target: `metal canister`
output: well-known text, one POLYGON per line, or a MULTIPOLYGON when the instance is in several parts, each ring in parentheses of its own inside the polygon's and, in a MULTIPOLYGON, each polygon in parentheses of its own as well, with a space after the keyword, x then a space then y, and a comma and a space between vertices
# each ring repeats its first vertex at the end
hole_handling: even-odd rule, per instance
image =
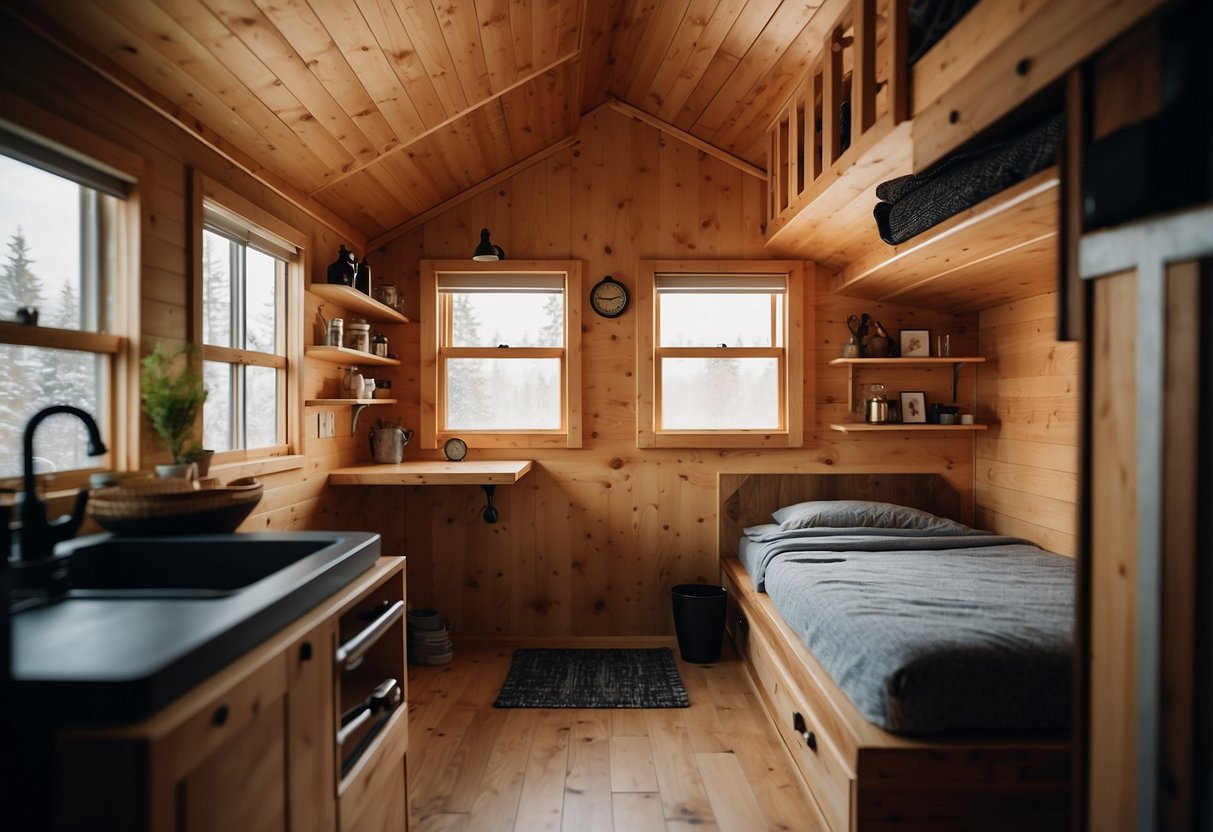
POLYGON ((337 317, 329 320, 328 325, 326 343, 329 346, 335 346, 339 347, 344 346, 344 322, 342 318, 337 317))
POLYGON ((382 357, 387 357, 388 353, 388 338, 381 332, 375 332, 372 343, 372 351, 374 355, 382 357))
POLYGON ((348 328, 349 332, 348 334, 347 347, 363 352, 371 353, 370 340, 370 327, 368 323, 361 321, 351 323, 348 328))

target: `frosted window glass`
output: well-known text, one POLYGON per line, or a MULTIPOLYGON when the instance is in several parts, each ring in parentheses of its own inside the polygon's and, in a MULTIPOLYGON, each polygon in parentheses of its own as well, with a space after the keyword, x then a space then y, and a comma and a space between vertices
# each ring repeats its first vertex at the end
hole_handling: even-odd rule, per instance
POLYGON ((661 430, 678 430, 780 429, 778 360, 773 358, 663 358, 661 366, 661 430))

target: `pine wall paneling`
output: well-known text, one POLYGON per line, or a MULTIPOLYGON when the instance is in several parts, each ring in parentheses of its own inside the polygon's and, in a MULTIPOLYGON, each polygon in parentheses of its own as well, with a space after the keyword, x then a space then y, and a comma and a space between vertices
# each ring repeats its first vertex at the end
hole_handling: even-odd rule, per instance
MULTIPOLYGON (((143 217, 140 232, 140 330, 135 336, 135 349, 143 355, 156 340, 178 341, 187 337, 189 323, 190 223, 188 204, 191 170, 196 169, 265 208, 309 237, 312 267, 321 274, 341 243, 357 247, 364 241, 348 239, 289 202, 135 98, 117 90, 112 84, 14 25, 0 25, 0 82, 5 93, 79 125, 83 129, 145 158, 145 178, 139 182, 143 217)), ((303 426, 306 459, 301 469, 261 474, 267 490, 255 513, 242 525, 241 530, 273 529, 340 528, 348 526, 344 500, 325 487, 326 470, 364 459, 365 440, 349 437, 348 408, 338 412, 337 438, 320 440, 315 436, 315 409, 308 409, 303 426)), ((302 398, 309 398, 337 383, 337 366, 308 361, 304 367, 302 398)), ((143 469, 166 459, 166 454, 146 419, 141 418, 139 456, 143 469)), ((315 299, 308 295, 305 315, 314 316, 315 299)), ((310 327, 305 335, 312 344, 310 327)))
MULTIPOLYGON (((847 340, 846 315, 866 311, 890 329, 921 328, 952 333, 954 351, 972 353, 977 349, 976 316, 957 316, 829 295, 830 273, 820 269, 806 294, 806 439, 804 448, 785 450, 638 450, 635 445, 635 312, 610 321, 585 310, 582 333, 584 448, 529 452, 472 450, 480 458, 533 457, 538 464, 519 484, 495 491, 502 521, 488 526, 480 518, 485 496, 477 486, 347 487, 353 522, 384 534, 385 550, 407 552, 411 604, 437 607, 458 635, 537 637, 649 635, 672 633, 669 588, 681 582, 717 582, 716 481, 719 473, 764 469, 792 472, 859 470, 941 472, 961 494, 968 517, 973 513, 973 439, 968 433, 941 437, 903 432, 853 438, 827 429, 845 410, 846 369, 826 366, 847 340)), ((468 258, 483 226, 511 258, 576 258, 583 261, 586 287, 609 273, 632 288, 637 259, 764 258, 761 224, 764 183, 608 107, 583 120, 577 143, 455 207, 371 254, 379 270, 395 277, 415 315, 420 259, 468 258)), ((403 424, 416 428, 419 411, 416 366, 418 324, 398 327, 404 365, 397 375, 403 424)), ((950 398, 950 372, 919 373, 908 369, 889 376, 891 389, 925 389, 936 402, 950 398)), ((439 458, 439 452, 408 448, 408 459, 439 458)))
POLYGON ((1048 549, 1069 556, 1076 555, 1079 397, 1079 344, 1056 341, 1057 296, 1052 293, 985 310, 979 314, 979 349, 988 361, 978 369, 979 419, 992 427, 976 439, 975 486, 978 525, 1001 533, 1025 537, 1048 549))

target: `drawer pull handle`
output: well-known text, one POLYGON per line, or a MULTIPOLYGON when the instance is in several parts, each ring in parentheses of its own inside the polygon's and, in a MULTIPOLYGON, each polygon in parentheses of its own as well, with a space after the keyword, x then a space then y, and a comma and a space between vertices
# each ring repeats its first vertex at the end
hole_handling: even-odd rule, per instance
POLYGON ((230 711, 227 704, 220 704, 213 713, 212 718, 213 725, 220 726, 225 724, 229 716, 230 711))
POLYGON ((817 741, 814 732, 808 729, 807 724, 802 714, 794 711, 792 723, 793 730, 803 738, 807 747, 816 753, 817 747, 817 741))
POLYGON ((403 617, 405 610, 404 600, 397 600, 365 628, 340 646, 335 655, 336 663, 347 671, 356 668, 360 663, 364 654, 392 625, 403 617))

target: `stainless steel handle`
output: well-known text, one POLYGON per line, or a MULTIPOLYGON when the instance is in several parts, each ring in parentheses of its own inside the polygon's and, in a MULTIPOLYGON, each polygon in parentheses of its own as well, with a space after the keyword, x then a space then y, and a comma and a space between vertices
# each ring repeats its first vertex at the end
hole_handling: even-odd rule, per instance
POLYGON ((373 716, 373 711, 369 706, 363 705, 358 713, 348 722, 341 727, 337 733, 336 740, 338 747, 343 747, 346 741, 373 716))
POLYGON ((405 610, 404 600, 398 600, 390 605, 387 609, 365 628, 340 646, 336 652, 334 661, 346 671, 356 668, 360 663, 365 652, 397 621, 403 617, 405 610))

